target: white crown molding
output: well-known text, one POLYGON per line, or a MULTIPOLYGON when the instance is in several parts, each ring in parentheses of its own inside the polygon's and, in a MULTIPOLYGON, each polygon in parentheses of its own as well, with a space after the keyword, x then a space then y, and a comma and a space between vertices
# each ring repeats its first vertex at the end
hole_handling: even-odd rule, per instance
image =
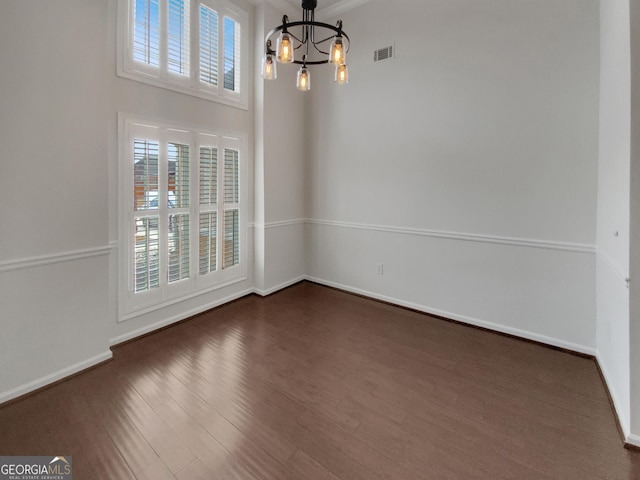
POLYGON ((39 267, 78 260, 109 255, 112 250, 111 246, 77 250, 53 254, 24 258, 0 262, 0 273, 5 272, 19 270, 28 268, 39 267))
POLYGON ((596 249, 594 245, 560 242, 534 239, 475 234, 401 227, 395 227, 323 220, 315 219, 308 219, 307 223, 312 224, 336 227, 392 233, 454 240, 497 244, 554 250, 567 251, 575 253, 592 254, 596 254, 596 249))
POLYGON ((344 0, 339 2, 338 2, 331 6, 324 8, 319 9, 316 13, 317 17, 324 19, 333 17, 341 14, 356 7, 369 2, 371 0, 344 0))

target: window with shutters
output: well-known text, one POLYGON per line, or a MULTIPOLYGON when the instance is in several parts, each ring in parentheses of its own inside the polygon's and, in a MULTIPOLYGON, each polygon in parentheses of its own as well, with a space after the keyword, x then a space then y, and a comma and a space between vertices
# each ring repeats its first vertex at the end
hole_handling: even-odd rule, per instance
POLYGON ((247 109, 248 29, 248 15, 228 0, 119 0, 118 74, 124 77, 247 109))
POLYGON ((121 294, 123 319, 183 298, 246 279, 246 262, 243 257, 246 226, 243 183, 246 179, 243 163, 245 138, 175 128, 165 125, 154 125, 121 116, 121 181, 123 188, 121 268, 123 272, 121 294))

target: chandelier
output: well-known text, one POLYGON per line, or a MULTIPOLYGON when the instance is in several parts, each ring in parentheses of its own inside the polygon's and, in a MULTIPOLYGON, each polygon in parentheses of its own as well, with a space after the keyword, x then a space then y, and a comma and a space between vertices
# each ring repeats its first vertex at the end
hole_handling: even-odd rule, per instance
POLYGON ((266 49, 262 64, 262 76, 269 81, 277 78, 277 62, 284 63, 293 63, 301 65, 297 75, 297 87, 301 92, 310 90, 310 74, 307 65, 331 64, 335 65, 335 72, 334 81, 341 85, 349 82, 346 57, 350 44, 349 38, 342 28, 342 23, 340 19, 335 26, 325 23, 315 21, 315 9, 317 5, 317 0, 302 0, 303 20, 299 21, 289 22, 287 15, 283 16, 281 25, 277 26, 266 35, 265 42, 266 49), (280 31, 276 44, 276 51, 272 49, 272 37, 280 31), (325 50, 330 41, 329 52, 325 50))

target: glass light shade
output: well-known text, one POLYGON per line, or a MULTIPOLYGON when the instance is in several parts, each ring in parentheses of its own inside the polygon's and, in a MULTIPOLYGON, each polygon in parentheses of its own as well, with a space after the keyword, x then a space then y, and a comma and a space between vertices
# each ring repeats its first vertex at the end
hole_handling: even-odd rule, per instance
POLYGON ((277 40, 277 60, 282 63, 292 63, 294 60, 294 53, 293 46, 290 35, 288 33, 282 32, 277 40))
POLYGON ((336 66, 335 75, 334 81, 341 85, 348 83, 349 83, 349 77, 348 68, 346 64, 336 66))
POLYGON ((329 58, 329 62, 336 65, 340 65, 345 63, 346 57, 342 37, 336 36, 333 40, 330 50, 329 58))
POLYGON ((263 57, 262 68, 262 75, 264 79, 268 80, 272 80, 277 78, 277 70, 276 66, 277 64, 273 54, 268 54, 263 57))
POLYGON ((303 66, 298 72, 297 77, 297 86, 298 90, 303 91, 310 91, 310 73, 307 68, 303 66))

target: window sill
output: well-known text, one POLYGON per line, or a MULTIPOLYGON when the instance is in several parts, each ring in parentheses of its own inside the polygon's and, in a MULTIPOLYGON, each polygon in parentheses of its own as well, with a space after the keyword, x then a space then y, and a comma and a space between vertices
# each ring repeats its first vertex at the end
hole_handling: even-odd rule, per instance
POLYGON ((210 293, 214 291, 246 281, 248 278, 245 273, 240 276, 229 280, 225 282, 207 287, 182 296, 172 298, 163 302, 154 304, 150 306, 140 308, 132 310, 119 316, 118 323, 124 322, 165 308, 185 301, 194 298, 210 293))
POLYGON ((248 111, 248 102, 246 96, 240 94, 228 95, 222 95, 194 88, 187 85, 181 85, 176 83, 172 83, 154 77, 148 76, 141 72, 129 71, 119 68, 117 74, 119 77, 164 89, 207 100, 233 107, 243 110, 248 111))

